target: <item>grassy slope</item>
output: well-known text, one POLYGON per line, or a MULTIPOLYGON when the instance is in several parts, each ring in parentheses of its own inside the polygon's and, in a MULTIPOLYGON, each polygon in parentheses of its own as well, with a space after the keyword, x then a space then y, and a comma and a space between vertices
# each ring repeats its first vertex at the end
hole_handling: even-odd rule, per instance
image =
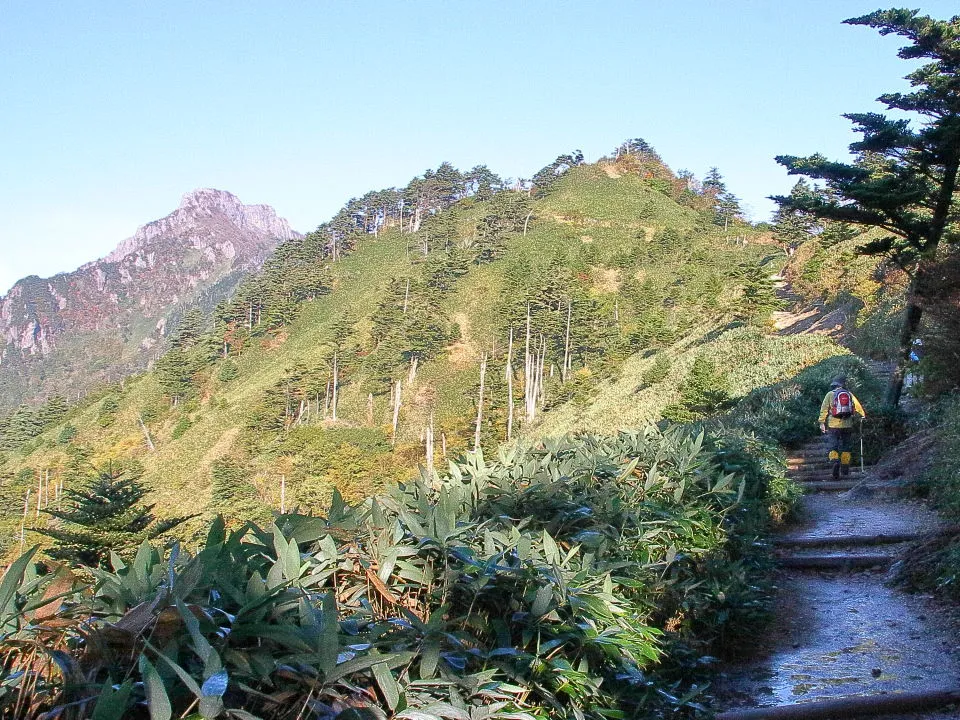
MULTIPOLYGON (((202 399, 190 414, 194 424, 176 441, 169 436, 179 413, 166 413, 151 425, 156 452, 147 452, 136 417, 144 408, 165 406, 154 378, 149 374, 127 381, 116 422, 108 428, 98 427, 96 402, 74 413, 67 421, 79 428, 78 442, 96 447, 95 465, 113 458, 136 456, 145 464, 145 478, 162 515, 204 511, 210 499, 210 464, 231 449, 250 408, 294 363, 319 364, 332 323, 346 311, 359 318, 361 335, 390 279, 411 272, 405 237, 389 234, 365 240, 356 252, 334 267, 335 291, 305 305, 300 318, 269 346, 251 347, 238 361, 239 377, 227 383, 211 380, 202 399)), ((505 266, 522 251, 535 266, 546 266, 559 250, 572 259, 588 246, 595 266, 590 271, 595 296, 617 292, 619 284, 639 281, 612 267, 611 258, 649 239, 664 227, 691 229, 698 218, 694 211, 680 206, 636 176, 615 177, 614 171, 589 165, 569 173, 550 196, 536 203, 536 219, 525 237, 512 238, 504 260, 471 269, 445 301, 449 316, 460 324, 463 338, 445 353, 422 367, 414 387, 406 389, 400 440, 413 448, 426 421, 425 388, 436 393, 436 418, 442 427, 461 429, 469 422, 480 354, 495 340, 495 301, 501 295, 505 266)), ((658 417, 661 407, 676 398, 676 388, 699 351, 721 359, 729 373, 734 396, 781 378, 840 350, 827 340, 812 338, 774 338, 744 327, 719 334, 717 320, 706 320, 692 333, 665 351, 675 360, 668 378, 654 387, 635 392, 651 359, 638 354, 628 358, 619 375, 596 387, 586 407, 568 403, 546 412, 528 432, 535 436, 553 435, 580 428, 603 431, 633 426, 658 417)), ((63 466, 66 453, 53 442, 60 429, 54 428, 44 438, 40 448, 27 457, 11 456, 4 469, 12 474, 24 467, 41 468, 63 466)), ((760 261, 770 249, 753 241, 743 248, 717 233, 704 241, 717 259, 760 261)), ((363 422, 366 397, 348 386, 342 398, 341 413, 347 424, 363 422)), ((25 483, 8 483, 2 492, 9 507, 22 507, 25 483)), ((383 426, 390 423, 386 397, 379 397, 374 422, 383 426)), ((7 538, 19 523, 16 511, 0 521, 7 538)), ((452 446, 467 444, 466 436, 449 438, 452 446)), ((280 473, 264 460, 261 471, 280 473)))

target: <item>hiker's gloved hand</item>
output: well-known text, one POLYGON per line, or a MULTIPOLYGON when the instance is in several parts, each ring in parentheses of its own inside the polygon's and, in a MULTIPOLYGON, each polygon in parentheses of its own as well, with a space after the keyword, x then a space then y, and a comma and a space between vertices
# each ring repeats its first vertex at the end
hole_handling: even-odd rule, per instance
POLYGON ((820 426, 821 433, 826 433, 827 431, 826 425, 823 423, 821 423, 820 426))

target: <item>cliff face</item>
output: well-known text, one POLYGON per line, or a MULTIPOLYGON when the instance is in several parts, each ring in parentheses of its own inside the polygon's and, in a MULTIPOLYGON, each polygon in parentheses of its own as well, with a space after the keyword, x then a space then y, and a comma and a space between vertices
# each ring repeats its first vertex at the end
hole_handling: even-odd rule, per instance
POLYGON ((73 396, 99 382, 118 379, 147 365, 185 308, 198 304, 208 308, 231 293, 245 273, 257 270, 280 241, 300 236, 268 205, 244 205, 230 192, 201 188, 185 195, 175 212, 145 225, 104 258, 46 280, 33 276, 20 280, 0 302, 0 410, 56 394, 73 396))

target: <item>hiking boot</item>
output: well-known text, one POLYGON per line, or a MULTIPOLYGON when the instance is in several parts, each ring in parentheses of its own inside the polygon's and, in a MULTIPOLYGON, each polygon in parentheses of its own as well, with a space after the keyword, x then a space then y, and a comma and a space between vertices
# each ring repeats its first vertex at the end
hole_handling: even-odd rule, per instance
POLYGON ((838 480, 840 476, 840 464, 836 462, 833 466, 831 475, 833 480, 838 480))

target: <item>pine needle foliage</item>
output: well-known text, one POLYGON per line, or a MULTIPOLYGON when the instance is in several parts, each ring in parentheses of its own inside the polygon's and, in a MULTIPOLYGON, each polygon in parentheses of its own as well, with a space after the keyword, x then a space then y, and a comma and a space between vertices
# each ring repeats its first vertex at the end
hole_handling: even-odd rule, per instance
POLYGON ((64 490, 67 502, 63 508, 44 510, 49 515, 63 523, 59 527, 37 528, 36 531, 55 540, 55 545, 46 552, 52 559, 93 567, 107 567, 111 553, 128 550, 165 533, 186 521, 190 517, 175 517, 158 520, 152 512, 154 506, 141 503, 148 490, 140 483, 138 470, 109 467, 96 471, 77 489, 64 490))

